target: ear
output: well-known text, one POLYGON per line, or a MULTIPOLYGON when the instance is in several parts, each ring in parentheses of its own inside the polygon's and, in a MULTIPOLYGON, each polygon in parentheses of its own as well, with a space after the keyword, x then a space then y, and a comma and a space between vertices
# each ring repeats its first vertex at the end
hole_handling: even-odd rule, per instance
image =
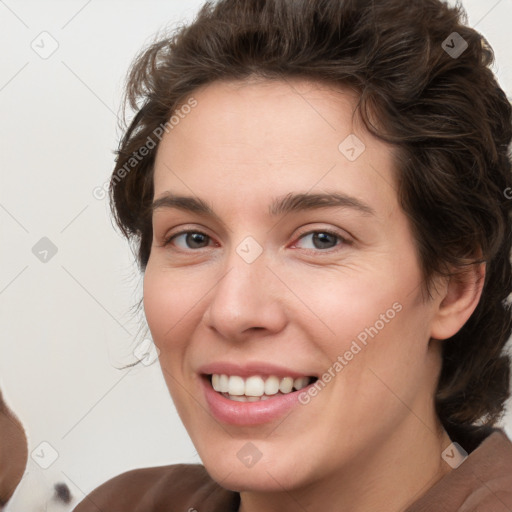
POLYGON ((459 331, 470 317, 476 308, 480 299, 485 279, 485 274, 486 270, 485 263, 471 265, 462 273, 458 273, 449 277, 446 283, 441 296, 435 300, 438 305, 433 317, 431 325, 431 338, 442 340, 451 337, 459 331))

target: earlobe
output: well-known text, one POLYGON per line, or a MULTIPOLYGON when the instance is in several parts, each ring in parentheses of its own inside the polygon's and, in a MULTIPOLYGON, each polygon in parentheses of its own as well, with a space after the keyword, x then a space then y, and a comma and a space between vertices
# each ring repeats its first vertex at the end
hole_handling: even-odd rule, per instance
POLYGON ((479 263, 470 266, 462 272, 450 276, 443 294, 442 298, 438 299, 439 303, 433 318, 431 329, 431 338, 442 340, 449 338, 457 333, 464 325, 476 308, 481 296, 485 279, 485 274, 486 270, 485 263, 479 263))

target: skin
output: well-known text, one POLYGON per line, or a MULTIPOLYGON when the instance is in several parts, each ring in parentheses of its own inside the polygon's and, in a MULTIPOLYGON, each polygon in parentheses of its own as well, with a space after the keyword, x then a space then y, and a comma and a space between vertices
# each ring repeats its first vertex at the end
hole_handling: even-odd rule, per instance
POLYGON ((304 81, 215 82, 194 92, 197 107, 162 138, 155 163, 154 199, 170 193, 200 198, 209 204, 217 217, 175 208, 158 207, 153 214, 153 245, 144 278, 144 305, 148 324, 158 349, 164 378, 184 424, 209 474, 224 487, 241 492, 241 512, 303 510, 400 511, 413 502, 451 469, 440 456, 451 441, 436 417, 433 399, 441 363, 441 341, 458 331, 478 304, 484 267, 475 268, 464 280, 438 278, 431 300, 422 295, 422 279, 417 251, 408 220, 397 201, 392 148, 368 134, 353 113, 357 99, 353 92, 304 81), (396 302, 402 309, 307 405, 297 405, 288 416, 260 426, 239 427, 218 422, 210 413, 200 386, 198 367, 213 361, 274 361, 309 375, 322 375, 346 351, 360 332, 372 325, 396 302), (374 212, 367 215, 353 208, 334 207, 296 211, 273 217, 268 212, 272 199, 291 193, 336 193, 350 195, 369 206, 374 212), (349 161, 337 147, 351 132, 364 142, 366 149, 355 161, 349 161), (235 250, 246 236, 252 236, 262 247, 263 253, 249 265, 235 250), (238 460, 237 453, 249 440, 262 453, 261 459, 249 469, 238 460), (184 235, 168 239, 184 230, 204 233, 202 246, 184 235), (319 246, 313 233, 335 231, 328 244, 319 246))

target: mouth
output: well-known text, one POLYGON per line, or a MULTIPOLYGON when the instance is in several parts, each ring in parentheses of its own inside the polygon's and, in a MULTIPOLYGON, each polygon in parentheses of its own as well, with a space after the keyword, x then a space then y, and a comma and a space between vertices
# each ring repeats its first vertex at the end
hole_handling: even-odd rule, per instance
POLYGON ((237 364, 230 361, 217 361, 198 368, 197 371, 208 410, 217 421, 234 426, 256 426, 270 423, 281 420, 293 409, 300 411, 304 403, 301 399, 301 395, 308 392, 311 387, 318 381, 318 375, 309 374, 299 370, 262 361, 250 361, 243 364, 237 364))
POLYGON ((239 402, 259 402, 285 395, 289 395, 301 390, 314 383, 319 379, 315 376, 303 376, 299 377, 271 375, 252 375, 245 377, 237 375, 231 375, 214 373, 203 375, 213 390, 225 398, 232 401, 239 402))

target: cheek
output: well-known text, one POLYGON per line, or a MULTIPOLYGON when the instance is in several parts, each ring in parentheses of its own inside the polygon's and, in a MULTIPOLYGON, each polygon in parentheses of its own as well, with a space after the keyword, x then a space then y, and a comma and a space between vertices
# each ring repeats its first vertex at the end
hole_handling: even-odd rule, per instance
POLYGON ((188 287, 176 274, 169 271, 163 271, 148 265, 144 277, 144 285, 143 290, 145 315, 154 341, 161 351, 169 350, 176 346, 176 340, 183 339, 182 333, 188 324, 188 320, 194 309, 194 305, 197 305, 199 292, 191 283, 188 287))
MULTIPOLYGON (((341 372, 342 377, 337 384, 344 395, 344 399, 355 407, 354 416, 370 427, 376 408, 381 411, 381 421, 390 423, 407 414, 409 410, 404 404, 413 404, 418 396, 429 390, 427 386, 433 379, 433 369, 428 351, 428 324, 429 310, 428 305, 418 303, 417 297, 393 294, 383 297, 384 302, 373 303, 371 309, 373 316, 366 316, 366 323, 362 326, 351 323, 353 335, 347 338, 344 346, 348 349, 344 354, 344 359, 349 361, 341 372)), ((346 321, 351 321, 348 315, 346 321)))
POLYGON ((400 283, 396 274, 386 273, 386 279, 376 271, 376 267, 370 270, 363 267, 351 269, 347 271, 336 269, 329 271, 310 272, 302 277, 297 273, 288 276, 287 282, 298 298, 302 299, 301 304, 297 303, 295 321, 302 322, 304 330, 310 333, 324 345, 331 348, 330 352, 336 355, 349 348, 351 341, 358 338, 363 342, 367 339, 371 339, 371 334, 380 333, 389 330, 389 325, 395 322, 396 317, 400 316, 405 293, 400 288, 400 283))
POLYGON ((144 310, 147 322, 152 334, 153 339, 156 344, 160 346, 162 334, 165 332, 166 328, 169 329, 172 324, 169 317, 169 312, 174 310, 173 295, 165 291, 167 288, 163 282, 157 278, 156 273, 148 267, 144 276, 143 291, 143 298, 144 310))
MULTIPOLYGON (((325 369, 336 375, 335 381, 343 394, 356 390, 373 404, 378 393, 389 393, 376 375, 381 376, 387 383, 396 383, 399 388, 409 381, 413 382, 422 378, 422 366, 425 360, 428 341, 429 306, 420 300, 421 292, 416 283, 421 282, 421 274, 413 257, 402 260, 399 269, 392 258, 379 257, 379 264, 353 266, 349 271, 335 269, 331 272, 310 273, 307 278, 300 279, 297 273, 288 277, 297 296, 306 297, 309 311, 304 310, 304 315, 296 315, 296 320, 302 323, 302 328, 329 359, 330 366, 325 369)), ((354 397, 346 396, 347 404, 354 397)))
POLYGON ((182 419, 186 422, 185 414, 190 405, 188 402, 190 390, 184 393, 185 380, 183 370, 187 355, 187 341, 190 337, 192 330, 198 321, 197 316, 199 314, 198 291, 196 287, 186 284, 179 277, 179 273, 161 269, 148 265, 144 277, 143 289, 144 295, 144 309, 147 322, 154 342, 160 351, 159 358, 161 369, 169 391, 182 419))

